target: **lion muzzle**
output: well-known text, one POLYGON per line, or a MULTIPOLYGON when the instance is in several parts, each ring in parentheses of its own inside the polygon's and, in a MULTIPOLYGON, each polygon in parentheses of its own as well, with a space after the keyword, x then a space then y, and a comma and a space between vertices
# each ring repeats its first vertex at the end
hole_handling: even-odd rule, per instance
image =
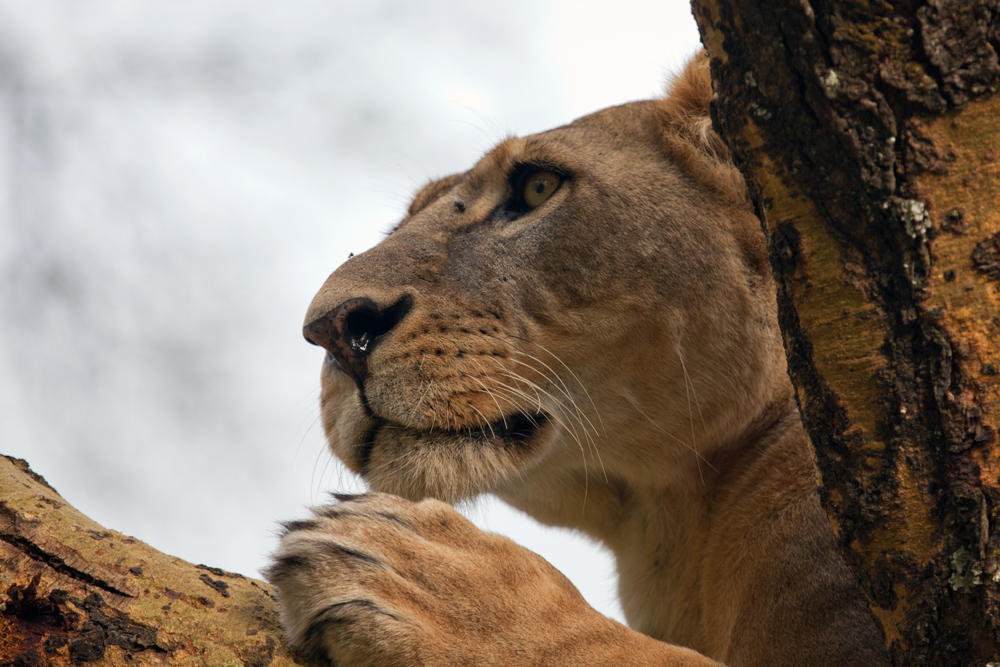
POLYGON ((369 297, 357 297, 348 299, 326 313, 308 322, 303 329, 303 335, 308 342, 325 348, 341 369, 350 376, 362 390, 367 374, 367 359, 378 343, 400 323, 412 307, 412 299, 406 295, 387 308, 382 309, 369 297))

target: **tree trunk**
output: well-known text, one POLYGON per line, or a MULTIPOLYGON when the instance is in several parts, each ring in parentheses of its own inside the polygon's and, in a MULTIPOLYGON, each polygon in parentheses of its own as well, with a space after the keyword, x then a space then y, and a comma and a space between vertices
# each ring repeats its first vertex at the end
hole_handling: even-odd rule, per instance
POLYGON ((790 372, 821 471, 822 498, 850 564, 863 585, 896 665, 984 666, 1000 657, 1000 452, 996 436, 1000 419, 1000 224, 1000 0, 913 0, 895 3, 861 0, 693 0, 693 9, 710 56, 717 95, 713 117, 750 185, 755 206, 767 233, 790 372))
MULTIPOLYGON (((714 119, 747 178, 768 238, 789 365, 805 423, 816 447, 824 504, 886 636, 895 665, 985 666, 1000 656, 1000 372, 1000 63, 1000 2, 996 0, 911 0, 893 5, 877 0, 693 0, 695 14, 712 60, 718 98, 714 119)), ((0 665, 295 665, 284 645, 270 588, 261 582, 171 558, 133 539, 104 529, 78 513, 21 462, 0 460, 0 665)))
POLYGON ((66 503, 46 482, 19 459, 0 457, 0 667, 70 666, 88 663, 108 666, 131 665, 286 667, 296 664, 284 643, 275 600, 268 584, 203 565, 194 565, 158 552, 142 542, 99 526, 66 503))

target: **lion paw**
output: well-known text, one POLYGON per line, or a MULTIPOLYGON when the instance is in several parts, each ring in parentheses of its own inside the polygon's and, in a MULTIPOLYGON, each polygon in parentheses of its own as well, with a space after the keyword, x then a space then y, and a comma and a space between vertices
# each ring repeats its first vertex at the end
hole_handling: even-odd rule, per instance
POLYGON ((280 546, 265 576, 277 587, 284 625, 293 645, 319 664, 351 665, 467 665, 471 646, 477 662, 511 665, 535 663, 538 656, 528 659, 532 650, 546 650, 538 641, 564 642, 564 625, 575 617, 604 619, 587 605, 571 583, 545 560, 504 537, 483 532, 449 506, 433 499, 414 503, 385 493, 338 497, 339 504, 312 509, 313 518, 286 523, 280 546))

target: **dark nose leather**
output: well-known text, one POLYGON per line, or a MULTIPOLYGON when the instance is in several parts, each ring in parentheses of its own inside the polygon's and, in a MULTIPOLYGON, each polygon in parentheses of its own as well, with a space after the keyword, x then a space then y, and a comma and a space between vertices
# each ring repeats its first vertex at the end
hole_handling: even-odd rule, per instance
POLYGON ((404 296, 387 308, 381 309, 372 298, 359 297, 346 300, 328 312, 307 323, 303 329, 303 334, 308 342, 325 348, 336 360, 342 369, 362 386, 368 371, 368 358, 377 346, 402 320, 412 307, 412 297, 404 296))

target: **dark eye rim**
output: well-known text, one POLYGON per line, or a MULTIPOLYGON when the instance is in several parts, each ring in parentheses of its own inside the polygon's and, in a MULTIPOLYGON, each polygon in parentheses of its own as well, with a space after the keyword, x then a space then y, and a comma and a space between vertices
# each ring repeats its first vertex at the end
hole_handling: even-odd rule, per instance
POLYGON ((570 180, 570 176, 566 170, 555 166, 543 163, 524 163, 516 165, 511 171, 508 180, 511 187, 511 196, 503 206, 505 213, 519 216, 538 209, 529 206, 524 199, 523 192, 528 179, 533 175, 539 172, 549 172, 555 174, 559 179, 559 183, 549 196, 549 200, 570 180))

